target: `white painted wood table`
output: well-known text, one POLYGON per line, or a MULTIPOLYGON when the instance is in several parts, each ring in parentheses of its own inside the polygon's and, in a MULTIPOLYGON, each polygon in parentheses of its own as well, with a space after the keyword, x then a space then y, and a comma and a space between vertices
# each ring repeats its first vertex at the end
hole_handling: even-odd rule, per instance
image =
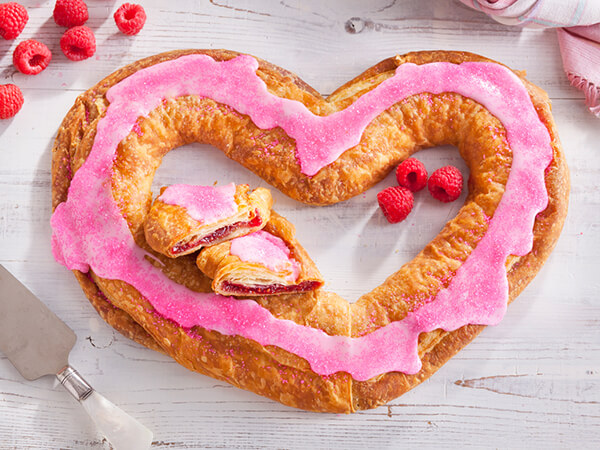
MULTIPOLYGON (((562 71, 555 32, 507 28, 451 0, 289 1, 143 1, 149 21, 137 37, 126 37, 117 31, 111 16, 119 3, 89 0, 90 25, 96 33, 98 49, 94 58, 76 63, 68 61, 58 49, 61 32, 51 19, 52 1, 22 1, 29 7, 30 21, 18 41, 0 41, 1 83, 18 83, 25 95, 25 106, 14 119, 0 122, 0 260, 73 329, 79 338, 70 361, 102 393, 150 427, 155 433, 154 448, 311 448, 496 447, 599 448, 600 442, 600 277, 600 122, 586 111, 579 92, 570 87, 562 71), (477 52, 528 72, 529 79, 549 92, 571 170, 572 186, 570 212, 559 244, 540 274, 510 308, 501 325, 490 328, 424 384, 386 406, 348 416, 319 414, 297 411, 182 368, 167 357, 134 344, 104 324, 86 300, 72 275, 52 259, 50 248, 50 151, 57 127, 77 95, 120 66, 155 53, 178 48, 226 48, 254 54, 293 71, 325 94, 380 60, 398 53, 424 49, 453 49, 477 52), (50 46, 54 57, 48 69, 38 76, 22 76, 12 67, 12 50, 22 38, 36 38, 50 46)), ((460 201, 443 206, 422 192, 416 196, 416 207, 405 223, 393 226, 386 223, 376 206, 375 193, 394 181, 391 175, 376 188, 342 205, 311 209, 276 193, 277 209, 296 223, 299 237, 327 279, 327 287, 352 300, 377 285, 421 248, 460 207, 460 201)), ((4 356, 0 355, 0 448, 109 448, 79 406, 50 378, 26 383, 4 356)), ((265 183, 208 146, 193 145, 169 154, 154 184, 247 182, 255 186, 265 183)), ((453 148, 427 150, 420 155, 430 170, 451 163, 467 170, 453 148)))

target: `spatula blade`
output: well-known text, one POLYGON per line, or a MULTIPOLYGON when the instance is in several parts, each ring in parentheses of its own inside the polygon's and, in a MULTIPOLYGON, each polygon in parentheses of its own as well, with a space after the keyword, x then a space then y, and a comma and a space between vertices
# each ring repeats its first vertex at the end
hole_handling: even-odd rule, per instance
POLYGON ((0 264, 0 351, 4 353, 26 380, 33 380, 45 375, 55 375, 68 364, 68 356, 76 341, 76 334, 5 268, 0 264))

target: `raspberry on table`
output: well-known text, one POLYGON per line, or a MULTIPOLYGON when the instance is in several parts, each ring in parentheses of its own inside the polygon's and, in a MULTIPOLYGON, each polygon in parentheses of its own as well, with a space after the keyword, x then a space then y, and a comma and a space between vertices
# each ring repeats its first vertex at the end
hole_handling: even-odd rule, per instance
POLYGON ((96 50, 96 43, 94 34, 91 29, 86 26, 77 26, 67 30, 60 39, 60 43, 61 49, 67 58, 73 61, 80 61, 93 56, 96 50))
POLYGON ((19 87, 13 84, 7 84, 5 85, 0 85, 0 119, 7 119, 12 117, 18 113, 22 106, 24 101, 23 95, 19 87))
POLYGON ((404 220, 409 214, 413 207, 414 201, 413 193, 407 188, 400 186, 393 186, 385 189, 377 194, 377 200, 382 211, 389 223, 397 223, 404 220))
POLYGON ((428 173, 423 163, 415 158, 409 158, 399 164, 396 170, 396 178, 399 185, 408 188, 411 192, 416 192, 424 188, 427 184, 428 173))
POLYGON ((13 53, 13 65, 22 73, 32 75, 38 74, 46 68, 52 59, 52 54, 46 45, 38 41, 32 39, 21 42, 15 49, 13 53))
POLYGON ((85 24, 89 17, 87 6, 82 0, 56 0, 55 7, 53 13, 53 17, 56 24, 60 26, 69 28, 85 24))
POLYGON ((15 39, 23 30, 29 18, 27 11, 23 6, 15 2, 7 2, 9 3, 0 4, 0 36, 7 40, 15 39))
POLYGON ((120 6, 114 14, 114 20, 119 30, 126 35, 134 35, 139 33, 142 29, 146 20, 146 13, 142 6, 138 4, 125 3, 120 6))
POLYGON ((460 195, 462 191, 463 179, 462 175, 456 167, 452 166, 445 166, 433 172, 428 182, 428 188, 432 196, 436 199, 446 203, 456 200, 460 195))

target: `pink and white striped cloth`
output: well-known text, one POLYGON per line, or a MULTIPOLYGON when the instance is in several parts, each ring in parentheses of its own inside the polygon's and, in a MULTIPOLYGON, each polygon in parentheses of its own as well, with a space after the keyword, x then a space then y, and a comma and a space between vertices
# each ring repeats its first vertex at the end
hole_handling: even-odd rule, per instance
POLYGON ((509 25, 517 25, 535 27, 552 27, 557 28, 559 43, 564 67, 571 84, 583 91, 586 97, 586 104, 596 117, 600 117, 600 0, 460 0, 465 5, 488 14, 498 22, 509 25))

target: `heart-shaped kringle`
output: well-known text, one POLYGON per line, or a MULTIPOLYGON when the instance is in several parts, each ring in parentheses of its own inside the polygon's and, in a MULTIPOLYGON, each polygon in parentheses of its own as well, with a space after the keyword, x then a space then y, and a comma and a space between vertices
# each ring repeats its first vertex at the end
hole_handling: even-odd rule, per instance
POLYGON ((80 96, 61 125, 53 151, 53 247, 57 259, 73 270, 90 301, 106 321, 127 336, 151 348, 165 352, 186 367, 296 407, 319 411, 348 412, 375 407, 400 395, 426 379, 482 330, 482 324, 498 323, 508 302, 515 298, 540 269, 558 238, 567 211, 568 173, 545 93, 502 65, 476 55, 459 52, 417 52, 384 60, 337 90, 326 100, 293 74, 266 62, 228 51, 187 50, 155 55, 120 69, 80 96), (412 261, 400 268, 381 285, 351 305, 336 294, 319 290, 309 293, 260 297, 248 300, 219 297, 210 293, 210 281, 195 267, 195 254, 171 259, 151 251, 144 239, 143 224, 152 200, 151 182, 163 156, 171 149, 192 142, 210 143, 294 199, 317 206, 346 200, 373 186, 401 161, 420 149, 445 144, 455 145, 470 168, 469 194, 463 208, 412 261))

